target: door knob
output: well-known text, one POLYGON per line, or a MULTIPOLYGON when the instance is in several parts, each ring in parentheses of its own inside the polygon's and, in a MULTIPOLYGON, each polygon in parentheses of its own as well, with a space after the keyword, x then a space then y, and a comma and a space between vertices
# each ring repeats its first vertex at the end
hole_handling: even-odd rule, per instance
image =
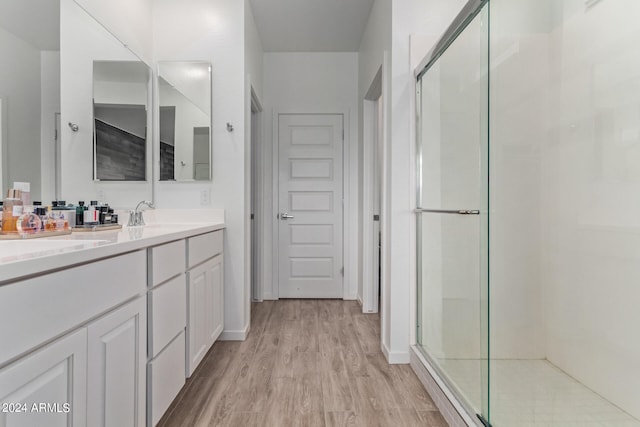
POLYGON ((294 216, 289 214, 286 212, 279 214, 281 220, 293 219, 294 217, 294 216))

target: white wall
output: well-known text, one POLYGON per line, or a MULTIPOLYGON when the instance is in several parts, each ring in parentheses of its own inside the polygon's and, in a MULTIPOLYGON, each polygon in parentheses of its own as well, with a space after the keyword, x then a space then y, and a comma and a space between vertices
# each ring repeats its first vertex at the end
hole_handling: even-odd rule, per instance
MULTIPOLYGON (((61 0, 61 106, 62 112, 61 173, 62 183, 60 196, 69 203, 81 200, 100 200, 109 202, 115 208, 131 209, 141 200, 151 199, 151 181, 135 183, 97 182, 92 181, 93 173, 93 60, 115 60, 134 61, 138 59, 72 0, 61 0), (68 121, 79 125, 79 132, 73 132, 67 125, 68 121)), ((150 179, 151 156, 147 155, 147 175, 150 179)))
MULTIPOLYGON (((640 31, 634 19, 640 15, 640 3, 632 0, 614 2, 601 2, 588 11, 579 3, 566 3, 554 18, 557 23, 549 34, 550 58, 549 70, 548 125, 539 130, 546 136, 537 143, 541 160, 540 173, 542 233, 541 261, 546 323, 547 358, 573 377, 640 420, 640 339, 638 334, 640 290, 638 283, 640 276, 640 218, 637 214, 640 204, 640 112, 639 104, 640 64, 637 47, 640 42, 640 31)), ((531 91, 526 98, 532 102, 545 101, 541 95, 531 91)), ((522 48, 523 55, 534 54, 531 50, 522 48)))
POLYGON ((152 60, 152 8, 153 0, 111 0, 107 2, 100 0, 74 0, 84 9, 103 25, 116 37, 144 61, 150 64, 152 60))
MULTIPOLYGON (((358 180, 357 169, 358 113, 358 53, 264 53, 264 105, 266 114, 265 127, 265 157, 271 160, 277 141, 272 141, 273 114, 280 112, 331 113, 345 113, 345 136, 347 134, 344 160, 348 167, 348 173, 344 176, 345 186, 349 188, 350 194, 345 200, 345 211, 350 213, 344 219, 344 225, 349 227, 350 232, 345 237, 345 250, 344 254, 345 278, 344 296, 348 299, 356 299, 358 277, 357 258, 358 225, 357 220, 358 180), (347 203, 351 203, 351 209, 347 208, 347 203)), ((275 288, 265 283, 265 299, 278 297, 275 288)), ((274 218, 277 208, 271 199, 266 209, 270 219, 274 218)), ((263 175, 266 182, 272 175, 272 163, 267 161, 263 175)), ((278 237, 272 235, 271 231, 267 233, 265 244, 269 244, 278 237)), ((266 195, 272 195, 272 183, 268 182, 265 186, 266 195)))
POLYGON ((414 187, 415 168, 413 164, 415 139, 415 84, 410 56, 410 35, 417 34, 431 38, 436 41, 466 2, 462 0, 412 0, 392 3, 392 55, 391 72, 392 90, 390 102, 392 111, 389 162, 389 199, 386 207, 390 225, 388 232, 390 259, 389 308, 386 326, 390 337, 383 337, 383 342, 391 360, 396 360, 407 363, 409 359, 408 347, 414 339, 411 333, 414 328, 415 320, 410 314, 415 306, 415 219, 412 210, 415 206, 414 187))
POLYGON ((55 113, 60 113, 60 51, 41 51, 41 152, 41 179, 42 183, 40 200, 46 204, 55 199, 55 145, 54 141, 55 135, 55 113))
POLYGON ((245 129, 244 24, 245 20, 244 3, 236 0, 192 0, 177 2, 170 0, 155 0, 153 4, 153 55, 155 60, 204 60, 212 62, 212 89, 213 95, 212 118, 212 182, 177 183, 165 182, 157 183, 156 204, 161 207, 199 208, 201 191, 211 192, 211 207, 225 209, 225 328, 222 338, 243 339, 249 325, 250 289, 245 267, 246 257, 246 235, 245 224, 248 219, 245 197, 245 129), (233 124, 235 130, 231 133, 226 130, 226 122, 233 124))
POLYGON ((550 54, 548 33, 550 24, 549 1, 499 1, 491 9, 491 125, 491 222, 490 226, 491 264, 490 290, 491 304, 491 358, 537 359, 546 357, 545 341, 544 288, 541 282, 541 171, 540 144, 547 139, 546 124, 550 118, 549 111, 550 54))
POLYGON ((261 40, 255 22, 252 10, 248 0, 244 0, 245 6, 245 18, 244 22, 245 36, 245 72, 250 76, 251 84, 256 94, 261 101, 263 98, 263 55, 264 53, 261 40))
MULTIPOLYGON (((264 169, 263 147, 264 143, 262 125, 264 116, 264 112, 256 112, 256 120, 252 121, 252 96, 257 97, 256 101, 261 109, 264 92, 263 87, 263 49, 249 0, 244 0, 244 21, 245 83, 245 104, 244 109, 245 119, 244 124, 245 134, 245 204, 248 214, 254 214, 255 236, 255 241, 252 241, 252 222, 249 215, 245 216, 245 276, 249 286, 262 289, 262 284, 266 282, 265 270, 268 259, 264 256, 267 252, 263 244, 266 231, 266 224, 263 204, 265 199, 260 195, 264 193, 264 187, 252 189, 253 182, 265 183, 261 176, 264 169), (259 206, 252 206, 252 200, 258 200, 259 206), (252 157, 257 168, 252 170, 252 157), (252 262, 252 253, 256 255, 256 262, 252 262), (253 276, 258 284, 250 283, 253 276), (253 275, 251 269, 255 266, 257 271, 253 275), (251 199, 254 190, 258 196, 251 199), (258 244, 255 250, 251 249, 254 243, 258 244), (251 179, 254 174, 259 179, 251 179), (256 123, 254 130, 252 127, 252 123, 256 123), (251 141, 256 141, 255 145, 251 141), (251 151, 255 148, 255 152, 251 151)), ((247 320, 250 316, 250 307, 247 305, 247 320)), ((253 295, 257 299, 262 299, 262 295, 253 295)), ((250 304, 249 297, 245 303, 250 304)))
POLYGON ((21 39, 0 28, 0 57, 11 59, 2 61, 0 69, 0 96, 3 100, 4 128, 3 142, 6 146, 4 165, 6 169, 3 193, 2 197, 6 196, 6 189, 11 187, 14 181, 22 181, 31 182, 31 195, 32 199, 41 197, 41 175, 40 130, 41 114, 40 110, 41 94, 41 70, 40 51, 21 39))

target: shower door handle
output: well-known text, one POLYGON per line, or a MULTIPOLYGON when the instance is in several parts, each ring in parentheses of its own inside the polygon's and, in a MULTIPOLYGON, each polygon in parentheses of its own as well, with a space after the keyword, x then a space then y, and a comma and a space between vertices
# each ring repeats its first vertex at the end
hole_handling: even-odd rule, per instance
POLYGON ((417 208, 413 211, 416 213, 429 213, 446 214, 469 215, 479 215, 481 211, 477 210, 449 210, 433 209, 417 208))

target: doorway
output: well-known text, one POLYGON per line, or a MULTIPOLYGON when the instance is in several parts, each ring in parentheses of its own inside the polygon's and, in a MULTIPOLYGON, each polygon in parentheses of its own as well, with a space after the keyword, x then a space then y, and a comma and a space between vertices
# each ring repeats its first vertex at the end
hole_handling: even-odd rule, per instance
POLYGON ((250 210, 251 268, 250 280, 251 282, 251 301, 263 301, 263 288, 261 279, 262 267, 261 259, 263 251, 263 245, 262 232, 264 224, 263 217, 262 200, 263 188, 261 184, 263 180, 261 179, 263 171, 262 163, 263 151, 261 142, 262 110, 261 104, 253 88, 251 88, 250 146, 250 183, 251 187, 249 212, 250 210))
POLYGON ((382 249, 381 214, 382 168, 384 133, 384 102, 382 92, 382 66, 374 78, 366 95, 363 102, 363 125, 362 176, 361 243, 362 251, 362 308, 364 313, 377 313, 379 310, 381 286, 381 255, 382 249))

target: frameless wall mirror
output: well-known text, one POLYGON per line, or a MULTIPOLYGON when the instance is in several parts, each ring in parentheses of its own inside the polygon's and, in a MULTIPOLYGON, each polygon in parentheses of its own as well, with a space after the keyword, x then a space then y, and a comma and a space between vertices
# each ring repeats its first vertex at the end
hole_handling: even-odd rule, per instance
POLYGON ((2 178, 0 192, 3 196, 15 181, 31 182, 31 200, 51 200, 54 196, 55 175, 54 154, 56 143, 54 137, 56 130, 55 113, 60 113, 60 4, 58 0, 13 1, 1 0, 0 6, 0 96, 2 104, 0 116, 1 125, 0 134, 0 174, 2 178))
POLYGON ((160 172, 159 176, 161 181, 207 181, 211 179, 211 63, 202 61, 169 61, 158 63, 158 83, 160 142, 159 153, 160 172))
POLYGON ((138 61, 93 61, 94 152, 94 179, 101 181, 147 181, 147 151, 148 107, 150 76, 150 70, 144 62, 138 61))

